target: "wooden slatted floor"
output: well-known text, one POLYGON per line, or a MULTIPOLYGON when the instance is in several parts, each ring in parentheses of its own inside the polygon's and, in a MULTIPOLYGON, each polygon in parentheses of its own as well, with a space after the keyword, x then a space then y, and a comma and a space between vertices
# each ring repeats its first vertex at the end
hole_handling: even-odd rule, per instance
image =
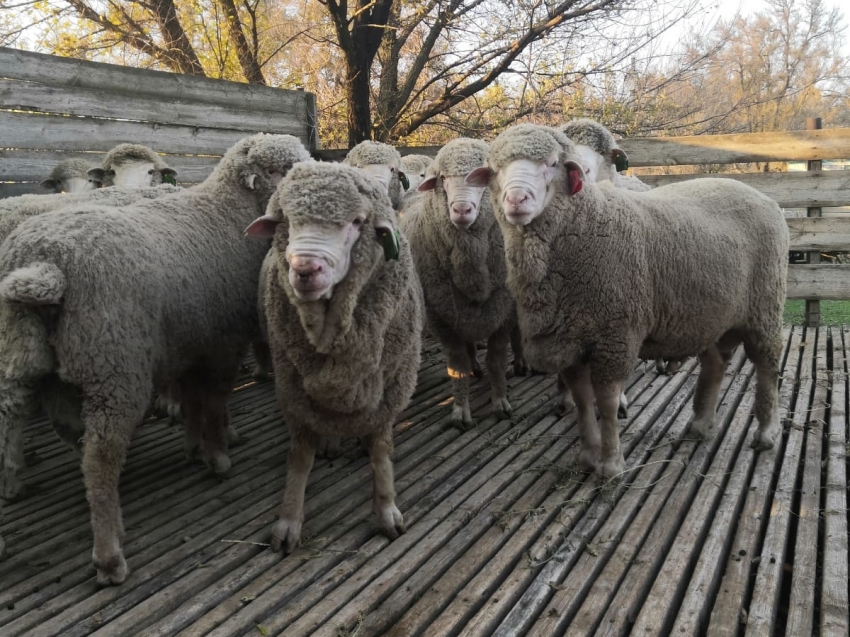
MULTIPOLYGON (((369 462, 352 439, 342 459, 317 461, 309 480, 304 545, 284 560, 264 546, 282 489, 288 436, 277 412, 272 384, 244 383, 231 399, 235 422, 247 440, 233 451, 233 474, 222 482, 182 457, 182 429, 159 421, 143 424, 134 439, 121 487, 127 534, 125 550, 132 573, 123 586, 96 590, 90 561, 90 528, 78 462, 42 420, 30 424, 26 480, 39 492, 6 508, 2 527, 11 557, 0 565, 0 635, 201 636, 317 635, 325 637, 523 635, 848 635, 848 510, 847 506, 849 329, 832 327, 817 330, 788 329, 780 395, 786 433, 777 451, 756 455, 750 448, 754 391, 753 367, 738 353, 726 375, 719 412, 720 432, 703 443, 686 436, 696 375, 693 360, 671 377, 657 376, 652 366, 638 365, 628 387, 632 412, 621 428, 629 473, 620 484, 605 484, 575 471, 576 435, 573 414, 559 419, 554 377, 510 378, 511 421, 482 416, 476 429, 464 433, 446 426, 450 393, 441 356, 433 345, 426 346, 417 393, 396 427, 396 485, 409 532, 391 543, 376 531, 371 514, 369 462)), ((475 382, 473 412, 481 415, 488 405, 487 380, 475 382)))

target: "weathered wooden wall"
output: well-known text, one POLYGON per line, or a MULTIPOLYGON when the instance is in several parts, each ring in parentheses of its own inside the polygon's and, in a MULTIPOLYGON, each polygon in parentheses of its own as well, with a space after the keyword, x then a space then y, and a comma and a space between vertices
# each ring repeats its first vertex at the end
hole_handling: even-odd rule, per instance
POLYGON ((0 197, 38 191, 37 182, 46 177, 56 162, 71 157, 83 157, 97 164, 105 151, 123 142, 142 143, 167 156, 166 161, 178 170, 179 183, 197 183, 205 178, 224 151, 239 139, 256 132, 291 134, 300 138, 311 150, 317 147, 315 96, 311 93, 76 60, 0 47, 0 197))

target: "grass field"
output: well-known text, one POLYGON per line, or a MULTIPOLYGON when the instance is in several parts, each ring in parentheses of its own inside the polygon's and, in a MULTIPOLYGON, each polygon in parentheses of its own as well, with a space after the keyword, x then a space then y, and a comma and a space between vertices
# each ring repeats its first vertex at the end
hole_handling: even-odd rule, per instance
MULTIPOLYGON (((845 324, 850 326, 850 301, 821 301, 820 305, 821 317, 821 324, 826 325, 845 324)), ((783 321, 786 323, 795 324, 802 324, 804 320, 805 310, 805 300, 790 300, 786 302, 783 321)))

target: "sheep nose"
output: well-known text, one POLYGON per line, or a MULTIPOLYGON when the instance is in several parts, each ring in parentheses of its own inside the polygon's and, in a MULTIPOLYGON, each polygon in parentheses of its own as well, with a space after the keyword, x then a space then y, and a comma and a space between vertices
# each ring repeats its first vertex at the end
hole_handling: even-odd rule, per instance
POLYGON ((459 216, 465 216, 471 214, 473 210, 472 204, 467 202, 468 203, 452 203, 452 212, 459 216))
POLYGON ((320 261, 316 259, 293 255, 290 260, 290 266, 300 280, 307 280, 323 271, 323 267, 320 261))
POLYGON ((505 197, 507 203, 513 206, 518 206, 528 201, 530 197, 529 193, 523 189, 512 189, 507 191, 505 197))

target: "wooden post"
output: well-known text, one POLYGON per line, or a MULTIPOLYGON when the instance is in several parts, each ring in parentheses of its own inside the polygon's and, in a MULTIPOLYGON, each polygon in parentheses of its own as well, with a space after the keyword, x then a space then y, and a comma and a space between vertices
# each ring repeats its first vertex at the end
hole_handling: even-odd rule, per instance
MULTIPOLYGON (((807 300, 805 310, 805 325, 809 327, 818 327, 820 324, 820 300, 807 300)), ((822 120, 818 117, 807 118, 806 127, 807 130, 820 130, 822 127, 822 120)), ((808 253, 807 258, 808 263, 813 264, 818 264, 821 262, 820 251, 813 251, 808 253)), ((818 171, 822 170, 822 160, 809 160, 807 163, 807 170, 812 171, 818 171)), ((807 217, 822 217, 822 208, 818 207, 809 207, 807 210, 807 217)))
POLYGON ((318 125, 317 102, 315 93, 308 92, 306 105, 307 109, 308 139, 308 151, 313 152, 318 149, 318 125))

